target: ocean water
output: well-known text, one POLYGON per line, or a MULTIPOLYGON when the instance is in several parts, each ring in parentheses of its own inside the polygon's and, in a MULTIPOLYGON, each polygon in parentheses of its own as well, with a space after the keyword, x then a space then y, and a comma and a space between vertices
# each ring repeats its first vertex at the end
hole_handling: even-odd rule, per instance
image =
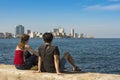
MULTIPOLYGON (((53 45, 58 45, 61 55, 62 56, 64 52, 69 51, 72 56, 73 57, 76 64, 85 72, 92 72, 101 73, 116 74, 120 74, 120 39, 118 38, 99 38, 97 39, 54 39, 53 41, 53 45)), ((19 39, 0 39, 0 64, 13 64, 13 60, 15 48, 19 41, 19 39)), ((39 46, 43 44, 44 44, 42 40, 43 39, 30 39, 29 42, 30 46, 37 51, 39 46)), ((67 62, 66 66, 69 70, 71 69, 71 65, 68 63, 67 62)))

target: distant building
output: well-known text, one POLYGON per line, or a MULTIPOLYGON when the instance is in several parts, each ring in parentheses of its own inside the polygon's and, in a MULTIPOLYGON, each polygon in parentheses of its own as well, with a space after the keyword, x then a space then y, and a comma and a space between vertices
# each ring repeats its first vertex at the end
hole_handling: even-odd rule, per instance
POLYGON ((31 39, 31 32, 32 34, 31 30, 27 30, 27 33, 30 37, 31 39))
POLYGON ((0 33, 0 38, 14 38, 13 34, 11 33, 6 32, 4 33, 0 33))
POLYGON ((36 32, 31 32, 28 34, 30 37, 31 38, 42 38, 42 33, 36 32))
POLYGON ((0 33, 0 38, 4 38, 4 33, 0 33))
POLYGON ((84 34, 82 32, 80 35, 80 38, 84 38, 84 34))
POLYGON ((54 28, 53 31, 54 33, 58 33, 60 31, 58 29, 54 28))
POLYGON ((74 38, 78 38, 78 33, 75 33, 74 36, 74 38))
POLYGON ((71 37, 74 38, 75 36, 74 29, 71 29, 71 37))
POLYGON ((58 29, 59 33, 65 34, 64 33, 64 29, 60 27, 58 29))
POLYGON ((31 30, 27 30, 27 34, 31 34, 31 30))
POLYGON ((39 38, 40 37, 40 33, 38 32, 34 32, 35 36, 35 38, 39 38))
POLYGON ((22 25, 18 25, 17 27, 16 25, 15 33, 16 37, 18 37, 22 34, 24 34, 24 26, 22 25))
POLYGON ((6 32, 5 34, 4 32, 4 38, 13 38, 13 34, 11 33, 6 32))
POLYGON ((40 38, 42 38, 43 34, 41 32, 40 34, 40 38))
POLYGON ((54 36, 54 37, 59 38, 65 37, 65 33, 63 28, 59 27, 60 28, 55 29, 57 28, 53 29, 53 32, 52 32, 54 36))

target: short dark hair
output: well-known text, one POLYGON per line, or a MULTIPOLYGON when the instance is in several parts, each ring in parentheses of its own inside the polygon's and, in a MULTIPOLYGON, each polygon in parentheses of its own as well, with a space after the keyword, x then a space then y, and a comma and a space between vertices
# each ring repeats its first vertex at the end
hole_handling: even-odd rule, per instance
POLYGON ((46 32, 46 33, 43 34, 43 38, 44 42, 48 42, 48 43, 52 42, 53 38, 53 34, 51 33, 46 32))

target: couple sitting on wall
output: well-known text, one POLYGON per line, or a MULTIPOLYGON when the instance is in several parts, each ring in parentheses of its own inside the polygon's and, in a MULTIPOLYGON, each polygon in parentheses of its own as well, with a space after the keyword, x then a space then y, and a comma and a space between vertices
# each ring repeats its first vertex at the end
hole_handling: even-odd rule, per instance
POLYGON ((55 72, 59 75, 63 73, 61 72, 64 72, 65 64, 67 60, 70 64, 71 64, 73 68, 71 69, 74 71, 81 71, 81 69, 77 66, 76 66, 72 57, 68 52, 65 52, 63 57, 60 60, 60 55, 59 50, 57 46, 53 46, 52 43, 53 37, 52 33, 44 33, 43 38, 43 39, 45 43, 45 45, 40 46, 38 50, 38 52, 37 52, 34 50, 27 44, 29 40, 29 35, 25 34, 21 35, 21 40, 17 46, 15 52, 14 60, 14 64, 17 69, 23 70, 27 70, 31 68, 32 66, 37 65, 38 65, 38 70, 35 72, 55 72), (27 53, 29 52, 32 53, 28 55, 27 53))

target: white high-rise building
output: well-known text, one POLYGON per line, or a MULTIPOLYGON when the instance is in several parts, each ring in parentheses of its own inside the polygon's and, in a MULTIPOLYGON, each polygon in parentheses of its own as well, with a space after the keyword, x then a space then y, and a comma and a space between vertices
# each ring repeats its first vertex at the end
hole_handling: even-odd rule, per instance
POLYGON ((71 37, 74 37, 74 33, 75 35, 74 30, 72 27, 71 32, 71 37))
POLYGON ((56 37, 64 37, 65 35, 64 28, 58 27, 60 28, 57 28, 53 29, 53 35, 56 37))
POLYGON ((59 29, 58 27, 59 33, 64 33, 64 29, 60 27, 59 29))

